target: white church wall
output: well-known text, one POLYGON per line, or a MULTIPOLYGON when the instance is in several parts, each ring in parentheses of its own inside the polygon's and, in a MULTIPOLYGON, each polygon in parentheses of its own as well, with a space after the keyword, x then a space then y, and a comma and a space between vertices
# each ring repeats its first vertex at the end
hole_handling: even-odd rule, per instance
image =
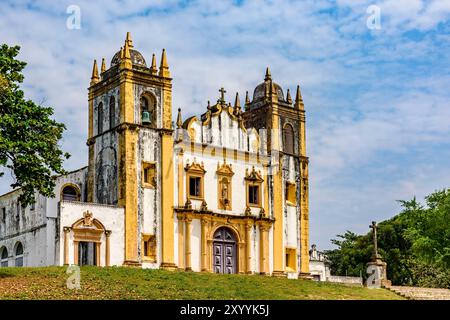
POLYGON ((297 233, 298 228, 297 221, 297 210, 295 206, 286 205, 287 213, 287 218, 285 224, 286 231, 285 233, 286 243, 286 247, 292 248, 296 248, 297 246, 297 233))
POLYGON ((193 219, 191 225, 191 267, 193 271, 201 271, 201 259, 200 261, 201 255, 201 223, 199 219, 193 219))
MULTIPOLYGON (((113 206, 88 203, 63 201, 60 205, 60 210, 61 218, 59 234, 61 241, 60 249, 59 251, 60 261, 59 265, 62 265, 64 261, 64 234, 63 227, 69 227, 79 219, 83 217, 83 212, 88 211, 92 212, 93 218, 98 220, 104 225, 105 229, 111 231, 110 240, 110 265, 122 265, 124 260, 124 235, 125 231, 124 226, 124 209, 113 206)), ((73 233, 70 233, 69 256, 69 263, 74 263, 74 256, 73 233)), ((105 235, 102 235, 102 242, 100 252, 100 261, 101 265, 105 265, 105 235)))

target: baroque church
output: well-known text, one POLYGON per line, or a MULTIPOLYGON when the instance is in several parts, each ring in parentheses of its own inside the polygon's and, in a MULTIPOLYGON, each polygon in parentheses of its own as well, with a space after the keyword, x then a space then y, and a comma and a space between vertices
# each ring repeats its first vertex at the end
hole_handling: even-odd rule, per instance
POLYGON ((227 102, 225 89, 220 89, 215 103, 208 102, 203 114, 183 120, 180 108, 174 123, 172 119, 172 80, 164 48, 158 69, 154 53, 149 66, 142 54, 136 50, 128 32, 124 45, 113 57, 108 68, 103 58, 100 71, 95 60, 88 92, 88 166, 56 178, 55 199, 36 194, 36 203, 25 208, 18 201, 20 188, 0 196, 0 266, 32 266, 67 265, 128 266, 226 273, 309 276, 308 177, 308 159, 306 155, 305 110, 299 86, 293 100, 288 88, 286 94, 273 80, 268 67, 263 81, 254 90, 252 98, 247 92, 243 105, 237 93, 233 103, 227 102))

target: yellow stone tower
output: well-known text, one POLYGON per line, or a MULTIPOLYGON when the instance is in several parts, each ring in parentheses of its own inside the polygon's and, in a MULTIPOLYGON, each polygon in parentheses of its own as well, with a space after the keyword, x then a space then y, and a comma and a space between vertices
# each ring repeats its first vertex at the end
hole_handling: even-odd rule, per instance
POLYGON ((121 206, 125 208, 125 265, 140 265, 146 256, 152 243, 144 243, 143 209, 145 188, 153 189, 161 205, 157 205, 152 209, 161 216, 161 224, 150 232, 155 245, 161 243, 160 253, 154 253, 159 259, 161 266, 170 268, 174 267, 173 196, 173 169, 171 165, 173 150, 172 125, 172 84, 165 50, 163 48, 159 73, 156 66, 155 54, 149 69, 142 54, 134 49, 130 34, 128 32, 124 45, 112 58, 111 65, 108 70, 103 61, 100 76, 95 60, 89 90, 89 137, 87 143, 89 147, 88 201, 121 206), (144 178, 139 172, 147 172, 144 178))

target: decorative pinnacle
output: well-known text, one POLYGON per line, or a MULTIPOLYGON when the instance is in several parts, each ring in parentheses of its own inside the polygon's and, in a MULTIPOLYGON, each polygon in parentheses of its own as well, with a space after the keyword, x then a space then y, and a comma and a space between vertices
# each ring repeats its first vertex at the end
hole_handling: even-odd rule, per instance
POLYGON ((177 123, 176 121, 177 127, 178 129, 182 128, 182 123, 183 125, 182 121, 181 108, 178 108, 178 110, 177 123))
POLYGON ((297 89, 295 103, 295 108, 297 109, 304 110, 304 106, 302 97, 300 87, 298 84, 297 89))
POLYGON ((211 109, 210 100, 208 100, 207 103, 207 109, 210 110, 211 109))
POLYGON ((152 61, 151 65, 150 72, 152 75, 156 75, 157 74, 156 57, 154 53, 152 56, 152 61))
POLYGON ((266 68, 265 81, 272 80, 271 77, 271 75, 269 67, 266 68))
POLYGON ((94 58, 94 61, 92 73, 91 80, 91 84, 97 83, 99 80, 98 68, 96 60, 94 58))
POLYGON ((287 91, 287 97, 286 99, 287 103, 292 104, 292 99, 290 94, 290 90, 288 88, 287 91))
POLYGON ((102 58, 101 73, 105 72, 106 71, 106 67, 105 58, 102 58))
POLYGON ((250 99, 249 98, 248 91, 246 91, 245 104, 246 105, 250 104, 250 99))
POLYGON ((170 77, 169 66, 167 61, 166 52, 164 48, 162 51, 161 63, 160 65, 159 76, 164 77, 170 77))
POLYGON ((126 37, 126 38, 125 42, 128 43, 129 48, 133 48, 133 43, 132 41, 130 32, 127 32, 126 37))
POLYGON ((234 111, 235 115, 239 115, 241 111, 241 108, 239 96, 239 95, 237 91, 234 105, 234 111))
POLYGON ((130 49, 129 42, 126 40, 125 42, 123 54, 124 55, 123 58, 126 59, 131 59, 130 49))

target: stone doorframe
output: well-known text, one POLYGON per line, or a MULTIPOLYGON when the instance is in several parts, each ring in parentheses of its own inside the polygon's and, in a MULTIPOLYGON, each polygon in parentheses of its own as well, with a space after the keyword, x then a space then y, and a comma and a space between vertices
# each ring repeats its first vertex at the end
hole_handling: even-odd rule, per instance
POLYGON ((260 259, 259 264, 260 274, 270 274, 269 263, 269 231, 273 224, 274 220, 266 217, 247 216, 234 216, 210 212, 211 211, 201 211, 190 209, 180 208, 176 208, 178 223, 178 265, 179 269, 188 271, 192 270, 191 263, 191 224, 194 219, 200 220, 201 224, 201 250, 200 254, 201 262, 201 271, 208 272, 213 272, 213 259, 212 254, 214 233, 221 227, 228 227, 235 235, 236 239, 237 263, 236 270, 238 274, 253 273, 251 266, 252 257, 251 254, 251 239, 254 225, 258 226, 260 231, 260 259))
POLYGON ((79 242, 94 242, 96 249, 96 266, 100 266, 100 261, 102 237, 103 233, 105 236, 105 266, 110 266, 110 239, 111 231, 105 229, 104 225, 99 220, 95 219, 90 211, 85 211, 83 214, 83 218, 79 219, 69 227, 63 227, 64 235, 64 265, 69 265, 69 238, 70 232, 73 232, 74 256, 73 264, 78 265, 78 250, 79 242))

